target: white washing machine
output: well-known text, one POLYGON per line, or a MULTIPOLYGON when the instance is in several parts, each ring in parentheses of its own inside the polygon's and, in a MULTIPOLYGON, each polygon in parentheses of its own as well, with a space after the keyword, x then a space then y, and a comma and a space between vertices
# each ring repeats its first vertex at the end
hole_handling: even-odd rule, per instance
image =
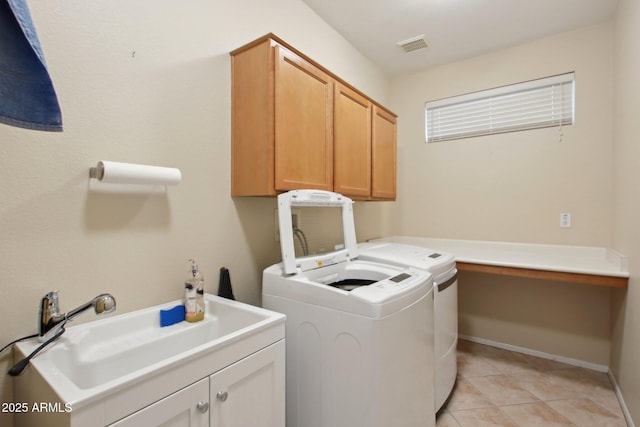
POLYGON ((435 427, 433 384, 433 283, 431 273, 416 268, 393 266, 387 263, 357 260, 357 249, 351 200, 336 193, 311 190, 297 190, 278 196, 278 210, 283 262, 265 269, 263 273, 263 304, 266 308, 286 314, 286 385, 287 427, 435 427), (341 207, 345 246, 329 253, 295 258, 291 217, 291 206, 341 207))
POLYGON ((453 255, 422 247, 404 244, 374 241, 358 244, 359 259, 389 263, 400 266, 408 266, 421 269, 429 272, 433 275, 434 283, 434 347, 435 411, 439 410, 447 399, 453 389, 457 374, 456 350, 458 335, 457 278, 455 259, 453 255))

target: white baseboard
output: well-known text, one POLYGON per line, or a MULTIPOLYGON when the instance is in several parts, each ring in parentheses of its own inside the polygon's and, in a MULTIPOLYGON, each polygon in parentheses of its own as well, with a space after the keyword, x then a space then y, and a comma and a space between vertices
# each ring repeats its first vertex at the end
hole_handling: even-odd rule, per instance
POLYGON ((485 339, 481 338, 463 335, 459 335, 459 339, 465 340, 494 347, 516 352, 551 360, 562 362, 571 365, 585 368, 597 371, 607 373, 614 388, 618 401, 620 405, 628 427, 636 427, 631 417, 618 384, 608 366, 597 364, 576 359, 569 358, 539 351, 485 339))
POLYGON ((606 365, 602 365, 580 360, 552 354, 526 348, 475 337, 462 335, 458 335, 460 339, 466 340, 482 344, 507 350, 556 361, 601 372, 608 373, 610 368, 606 365))
POLYGON ((608 373, 611 382, 614 388, 618 401, 620 405, 628 427, 636 427, 633 421, 626 405, 620 389, 616 380, 612 372, 610 370, 608 373))

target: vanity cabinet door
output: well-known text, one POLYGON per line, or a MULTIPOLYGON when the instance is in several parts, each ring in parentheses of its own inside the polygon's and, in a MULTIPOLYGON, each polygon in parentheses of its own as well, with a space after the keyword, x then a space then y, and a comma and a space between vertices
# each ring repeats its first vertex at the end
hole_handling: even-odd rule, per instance
POLYGON ((121 420, 110 425, 113 427, 130 427, 151 426, 174 427, 204 427, 209 426, 209 379, 205 378, 155 403, 132 414, 121 420))
POLYGON ((210 394, 211 398, 210 423, 211 427, 285 427, 285 342, 282 340, 216 373, 210 377, 210 394))

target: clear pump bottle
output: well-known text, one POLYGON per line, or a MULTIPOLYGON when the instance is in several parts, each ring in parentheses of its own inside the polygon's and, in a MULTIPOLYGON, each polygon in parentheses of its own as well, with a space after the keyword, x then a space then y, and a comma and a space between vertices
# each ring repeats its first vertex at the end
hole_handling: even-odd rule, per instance
POLYGON ((185 319, 189 322, 196 322, 204 319, 205 313, 204 290, 204 280, 197 263, 194 259, 190 259, 188 263, 188 274, 185 283, 185 319))

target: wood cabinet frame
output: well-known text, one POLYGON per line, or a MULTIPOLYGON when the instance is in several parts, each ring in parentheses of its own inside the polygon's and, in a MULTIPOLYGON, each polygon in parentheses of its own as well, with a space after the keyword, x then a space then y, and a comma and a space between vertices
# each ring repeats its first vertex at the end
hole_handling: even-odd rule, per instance
POLYGON ((232 80, 232 113, 231 196, 273 196, 292 189, 311 188, 336 191, 358 200, 394 200, 396 195, 396 115, 335 75, 273 34, 268 34, 231 52, 232 80))

